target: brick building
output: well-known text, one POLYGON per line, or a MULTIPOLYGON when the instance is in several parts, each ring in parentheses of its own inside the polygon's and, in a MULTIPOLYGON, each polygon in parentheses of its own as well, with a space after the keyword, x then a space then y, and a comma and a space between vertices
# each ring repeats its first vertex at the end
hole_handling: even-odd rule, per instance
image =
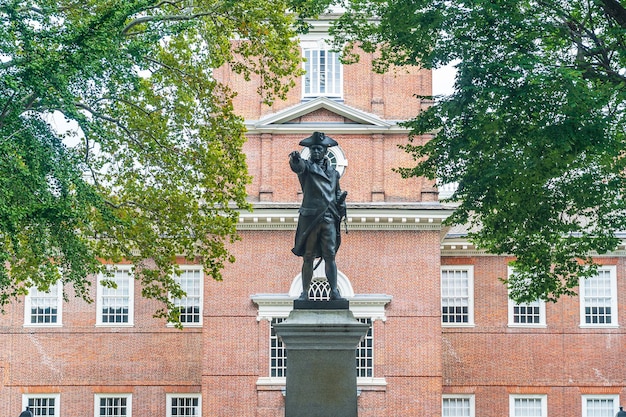
MULTIPOLYGON (((173 416, 178 415, 274 417, 283 416, 285 352, 271 325, 287 316, 300 289, 300 260, 291 253, 301 193, 297 179, 288 167, 288 155, 302 138, 321 130, 339 142, 330 157, 342 173, 341 185, 348 195, 348 228, 337 256, 340 288, 356 318, 371 324, 371 330, 356 351, 360 417, 436 416, 513 417, 560 415, 613 416, 626 393, 626 341, 623 328, 626 318, 625 248, 599 259, 603 264, 599 276, 583 283, 579 298, 565 298, 554 304, 513 305, 498 278, 507 277, 509 258, 489 255, 473 248, 461 230, 441 226, 452 209, 439 202, 436 184, 423 179, 402 180, 392 169, 413 162, 397 145, 407 141, 407 132, 397 123, 412 117, 426 105, 413 95, 431 93, 431 72, 417 69, 382 75, 371 72, 371 56, 363 55, 359 64, 343 67, 326 45, 324 21, 301 40, 307 73, 285 101, 264 107, 256 94, 254 84, 246 83, 224 69, 215 73, 239 92, 235 105, 247 121, 249 132, 245 149, 252 181, 248 192, 255 211, 241 213, 239 228, 242 239, 230 247, 237 260, 224 271, 224 282, 205 279, 198 265, 184 265, 181 281, 189 296, 178 301, 185 309, 183 331, 151 317, 157 306, 140 297, 140 288, 123 265, 116 275, 117 291, 99 287, 94 276, 95 304, 73 299, 64 303, 57 288, 46 294, 34 292, 0 316, 0 416, 16 416, 29 404, 40 416, 173 416)), ((310 296, 324 299, 327 287, 323 278, 316 275, 310 296)))

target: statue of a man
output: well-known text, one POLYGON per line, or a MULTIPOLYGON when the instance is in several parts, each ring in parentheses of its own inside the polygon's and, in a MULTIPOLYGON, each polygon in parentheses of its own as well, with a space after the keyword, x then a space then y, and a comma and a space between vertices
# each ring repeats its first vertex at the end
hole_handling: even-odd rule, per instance
POLYGON ((342 299, 337 289, 337 269, 335 256, 341 240, 340 233, 340 223, 346 212, 345 200, 347 192, 342 193, 339 183, 339 173, 334 169, 326 155, 328 147, 339 145, 336 141, 320 132, 314 132, 312 136, 303 140, 298 144, 309 148, 310 156, 308 160, 302 159, 299 152, 295 151, 290 154, 290 167, 298 176, 303 193, 303 200, 300 209, 293 253, 303 258, 302 273, 302 280, 303 290, 300 296, 299 300, 307 300, 314 269, 314 259, 321 257, 325 262, 325 273, 331 289, 330 300, 342 299))

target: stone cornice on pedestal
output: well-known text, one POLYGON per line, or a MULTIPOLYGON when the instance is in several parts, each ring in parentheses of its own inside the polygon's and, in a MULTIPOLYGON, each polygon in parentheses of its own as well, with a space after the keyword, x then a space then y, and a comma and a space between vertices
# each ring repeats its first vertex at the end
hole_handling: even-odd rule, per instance
MULTIPOLYGON (((385 311, 385 306, 392 300, 392 296, 384 294, 356 294, 352 297, 345 297, 349 300, 350 306, 350 311, 358 318, 370 318, 373 320, 386 320, 385 311)), ((293 309, 293 304, 294 298, 288 294, 255 294, 250 297, 254 303, 258 305, 258 310, 257 321, 266 320, 270 321, 275 318, 287 317, 293 309)))

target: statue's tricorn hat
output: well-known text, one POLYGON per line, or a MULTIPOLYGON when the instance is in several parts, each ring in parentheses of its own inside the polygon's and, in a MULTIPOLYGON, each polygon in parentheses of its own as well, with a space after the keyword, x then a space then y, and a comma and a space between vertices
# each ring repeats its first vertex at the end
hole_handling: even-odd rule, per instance
POLYGON ((298 144, 302 146, 309 147, 316 145, 320 145, 328 147, 338 146, 338 143, 333 139, 327 136, 321 132, 314 132, 311 136, 304 139, 298 144))

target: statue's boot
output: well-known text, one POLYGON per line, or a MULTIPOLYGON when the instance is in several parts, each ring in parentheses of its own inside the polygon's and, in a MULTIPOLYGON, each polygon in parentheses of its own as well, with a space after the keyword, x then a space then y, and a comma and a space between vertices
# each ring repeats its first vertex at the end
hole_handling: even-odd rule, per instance
POLYGON ((302 286, 303 290, 298 299, 301 300, 309 300, 309 291, 312 280, 312 260, 310 265, 304 264, 302 270, 302 286))
POLYGON ((330 300, 344 300, 344 299, 339 292, 337 288, 337 278, 336 276, 327 277, 331 289, 330 294, 330 300))

